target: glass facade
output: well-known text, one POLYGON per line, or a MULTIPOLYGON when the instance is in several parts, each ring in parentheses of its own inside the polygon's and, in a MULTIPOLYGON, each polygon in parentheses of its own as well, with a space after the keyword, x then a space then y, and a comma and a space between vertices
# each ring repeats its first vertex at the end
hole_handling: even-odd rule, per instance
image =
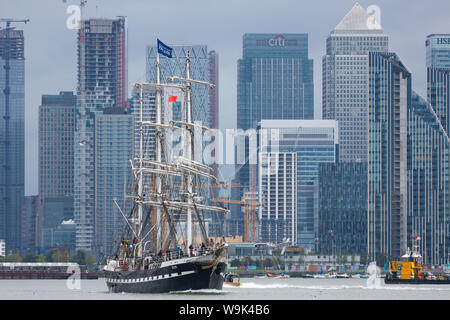
POLYGON ((450 69, 437 68, 433 67, 427 67, 427 95, 428 101, 436 114, 446 133, 448 134, 450 127, 450 69))
MULTIPOLYGON (((260 121, 264 119, 314 119, 314 111, 313 60, 308 58, 308 34, 243 34, 243 58, 238 60, 237 111, 237 128, 242 130, 255 129, 260 121)), ((254 191, 256 183, 255 177, 251 178, 250 173, 248 138, 238 140, 238 152, 244 152, 243 161, 237 161, 238 177, 239 181, 243 187, 254 191)))
POLYGON ((287 241, 292 245, 296 244, 297 234, 297 183, 296 179, 297 173, 297 152, 260 152, 260 158, 259 169, 260 177, 259 188, 261 209, 259 216, 260 229, 259 242, 281 243, 287 241))
POLYGON ((41 205, 40 201, 39 196, 25 196, 23 200, 21 216, 21 251, 23 254, 30 253, 37 253, 39 245, 39 224, 41 205))
POLYGON ((369 17, 364 9, 357 3, 328 36, 326 43, 326 54, 322 60, 322 119, 338 119, 339 127, 340 153, 339 162, 360 161, 367 161, 367 92, 368 88, 367 78, 368 52, 388 52, 388 36, 384 34, 381 28, 370 28, 367 24, 369 17))
POLYGON ((73 195, 73 151, 75 124, 76 95, 71 92, 60 92, 60 95, 43 95, 41 105, 39 108, 39 193, 40 197, 73 195))
MULTIPOLYGON (((338 141, 337 122, 333 120, 262 120, 260 127, 261 132, 260 149, 261 153, 267 152, 296 153, 296 168, 295 185, 296 193, 296 244, 305 249, 314 250, 318 231, 318 176, 320 163, 333 163, 337 162, 339 145, 338 141)), ((259 171, 259 178, 260 183, 259 187, 260 193, 263 189, 261 185, 263 171, 259 171)), ((280 201, 286 194, 278 193, 280 201)), ((269 216, 275 214, 271 208, 268 213, 269 216)), ((259 201, 263 201, 264 196, 261 192, 259 201)), ((283 205, 275 203, 274 208, 283 205)))
POLYGON ((94 131, 96 114, 102 114, 106 108, 114 107, 125 108, 127 100, 127 50, 126 46, 127 40, 127 21, 124 16, 117 19, 91 19, 82 21, 78 36, 78 74, 76 118, 76 125, 74 137, 74 216, 76 227, 76 248, 91 252, 94 240, 95 206, 95 142, 94 131))
MULTIPOLYGON (((40 223, 41 232, 40 233, 40 241, 39 241, 41 248, 44 252, 54 248, 64 248, 68 247, 66 243, 63 247, 59 247, 53 240, 53 234, 63 221, 74 220, 74 211, 73 196, 61 195, 59 196, 45 196, 42 200, 42 210, 43 216, 40 223)), ((74 247, 76 243, 72 243, 70 246, 74 247)))
POLYGON ((55 242, 51 242, 48 234, 53 232, 63 220, 73 219, 74 167, 74 148, 75 114, 77 96, 70 92, 61 92, 57 95, 43 95, 41 105, 39 108, 39 195, 42 202, 42 226, 39 243, 44 251, 53 248, 58 248, 55 242))
POLYGON ((119 210, 114 202, 115 199, 124 213, 131 211, 131 199, 126 197, 132 189, 132 180, 131 168, 129 160, 133 158, 134 152, 134 119, 133 115, 123 113, 123 109, 119 108, 106 109, 104 114, 99 114, 95 116, 95 229, 95 243, 94 248, 97 255, 101 257, 112 254, 120 240, 125 222, 119 210))
POLYGON ((0 29, 0 149, 0 238, 5 240, 7 252, 20 249, 21 226, 20 221, 21 209, 24 193, 24 171, 25 161, 24 157, 25 149, 24 141, 25 129, 25 73, 24 40, 23 31, 12 28, 0 29))
POLYGON ((428 35, 425 43, 426 49, 426 57, 427 67, 444 68, 450 68, 450 34, 432 34, 428 35))
POLYGON ((344 162, 342 163, 323 163, 319 164, 319 233, 317 245, 317 251, 323 254, 338 256, 356 254, 362 256, 366 256, 367 248, 367 162, 344 162))
POLYGON ((411 101, 411 75, 396 55, 392 53, 369 53, 369 115, 368 186, 368 254, 370 261, 388 261, 391 257, 398 258, 407 250, 407 232, 406 228, 408 192, 407 179, 407 111, 411 101))
POLYGON ((411 106, 408 110, 408 208, 408 246, 412 247, 412 236, 420 235, 420 250, 426 265, 442 265, 447 263, 449 252, 449 181, 449 139, 446 131, 439 118, 429 103, 413 91, 412 95, 411 106))
MULTIPOLYGON (((134 125, 134 148, 135 156, 139 156, 140 146, 139 124, 140 118, 140 89, 134 88, 132 92, 132 96, 129 102, 130 106, 129 113, 133 115, 135 120, 134 125)), ((144 86, 143 89, 143 108, 142 117, 143 121, 147 121, 156 122, 156 112, 155 97, 156 95, 154 87, 144 86)), ((155 159, 155 127, 151 126, 144 126, 143 128, 145 137, 143 147, 144 157, 150 159, 155 159)))

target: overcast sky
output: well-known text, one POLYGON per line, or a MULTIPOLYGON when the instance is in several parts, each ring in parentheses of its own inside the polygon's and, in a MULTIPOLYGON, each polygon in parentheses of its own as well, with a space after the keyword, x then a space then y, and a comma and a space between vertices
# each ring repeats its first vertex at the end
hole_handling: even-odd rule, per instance
MULTIPOLYGON (((102 17, 111 18, 121 15, 128 17, 129 55, 128 79, 130 83, 145 79, 145 49, 148 44, 155 44, 157 37, 166 43, 179 44, 203 44, 219 53, 219 108, 228 112, 220 112, 220 127, 224 129, 236 127, 236 104, 237 60, 242 56, 242 34, 247 33, 309 33, 309 56, 314 60, 315 112, 317 118, 321 118, 321 59, 325 52, 326 37, 355 4, 354 0, 312 0, 308 1, 292 0, 227 0, 223 1, 213 0, 88 0, 85 17, 102 17)), ((61 91, 76 91, 76 31, 66 28, 66 21, 69 17, 66 8, 80 2, 71 0, 0 0, 0 17, 31 19, 27 25, 20 24, 16 25, 25 31, 26 83, 25 195, 38 194, 38 108, 43 94, 57 94, 61 91)), ((427 1, 361 0, 360 4, 365 8, 371 5, 378 5, 381 10, 381 24, 389 39, 390 51, 396 52, 413 75, 413 89, 424 96, 426 87, 425 38, 430 33, 450 33, 450 0, 427 1)))

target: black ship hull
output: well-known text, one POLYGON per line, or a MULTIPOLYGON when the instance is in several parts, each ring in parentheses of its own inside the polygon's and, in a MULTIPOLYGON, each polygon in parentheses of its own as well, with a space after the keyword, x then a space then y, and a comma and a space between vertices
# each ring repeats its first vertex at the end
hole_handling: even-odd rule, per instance
POLYGON ((199 259, 197 258, 190 258, 178 259, 164 262, 160 265, 147 270, 125 271, 109 271, 105 270, 105 278, 109 291, 115 293, 125 292, 130 293, 165 293, 179 291, 209 289, 222 290, 224 279, 224 274, 226 270, 226 263, 222 262, 217 262, 213 259, 199 259))

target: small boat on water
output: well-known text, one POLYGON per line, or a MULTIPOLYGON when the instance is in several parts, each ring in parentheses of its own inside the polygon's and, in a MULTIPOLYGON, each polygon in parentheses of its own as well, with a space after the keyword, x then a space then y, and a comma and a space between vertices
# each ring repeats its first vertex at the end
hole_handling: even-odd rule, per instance
POLYGON ((279 277, 280 278, 290 278, 290 275, 286 274, 287 273, 282 272, 279 277))
POLYGON ((388 284, 450 284, 450 277, 447 275, 435 275, 431 273, 422 271, 423 266, 422 263, 422 257, 419 253, 417 244, 421 237, 415 236, 413 239, 413 248, 411 251, 408 247, 408 251, 401 257, 401 261, 390 261, 390 271, 386 274, 384 283, 388 284))
POLYGON ((262 279, 263 278, 267 278, 267 276, 265 274, 261 273, 257 273, 254 277, 254 278, 258 278, 262 279))
POLYGON ((350 276, 348 274, 344 273, 337 273, 336 276, 336 278, 350 278, 350 276))
POLYGON ((233 286, 241 286, 242 284, 240 281, 240 277, 238 274, 234 273, 226 273, 224 277, 224 285, 233 286))

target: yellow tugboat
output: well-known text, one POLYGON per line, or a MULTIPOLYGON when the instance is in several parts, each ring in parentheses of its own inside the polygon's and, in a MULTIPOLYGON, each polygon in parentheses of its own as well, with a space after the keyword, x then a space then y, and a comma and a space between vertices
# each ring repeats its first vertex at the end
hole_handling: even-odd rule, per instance
POLYGON ((386 284, 450 284, 450 278, 441 276, 437 276, 430 273, 426 273, 422 272, 422 256, 418 252, 418 242, 421 238, 418 236, 413 236, 413 250, 409 250, 401 257, 402 261, 390 261, 390 271, 386 274, 385 281, 386 284))

